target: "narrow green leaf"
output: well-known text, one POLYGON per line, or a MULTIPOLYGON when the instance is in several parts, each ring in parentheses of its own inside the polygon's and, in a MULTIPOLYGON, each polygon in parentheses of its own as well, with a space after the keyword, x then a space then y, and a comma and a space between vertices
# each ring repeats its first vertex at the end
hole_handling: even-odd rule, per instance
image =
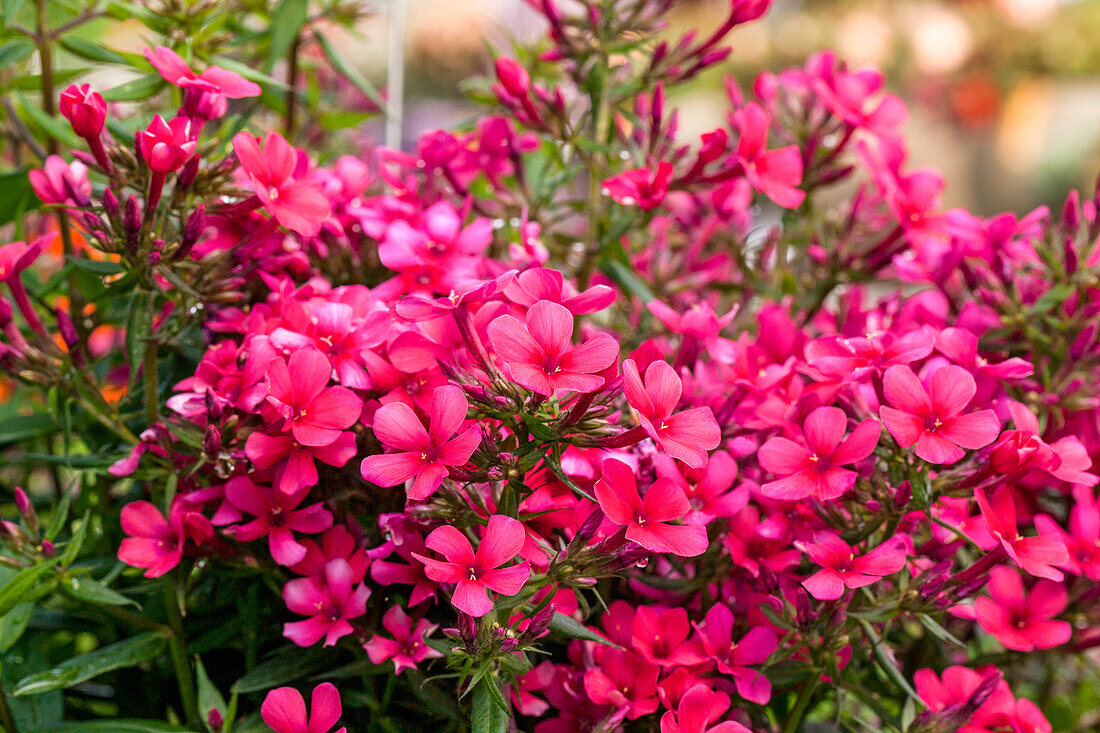
POLYGON ((245 78, 258 84, 262 87, 272 89, 284 91, 288 88, 285 83, 259 70, 226 56, 216 56, 211 59, 211 62, 221 67, 239 74, 245 78))
POLYGON ((471 720, 471 728, 473 733, 507 733, 509 725, 510 715, 499 690, 491 677, 484 677, 478 684, 473 693, 471 720))
POLYGON ((920 622, 937 638, 943 641, 965 648, 966 645, 935 620, 927 615, 920 615, 920 622))
POLYGON ((105 100, 117 102, 124 101, 142 101, 152 96, 165 86, 166 82, 159 74, 148 74, 103 92, 102 95, 105 100))
POLYGON ((62 559, 58 556, 51 559, 20 571, 0 588, 0 616, 7 614, 14 609, 16 605, 26 601, 40 578, 49 571, 62 559))
POLYGON ((73 35, 65 35, 60 40, 60 45, 71 53, 84 59, 100 63, 106 63, 124 65, 130 65, 129 60, 122 54, 99 43, 73 35))
POLYGON ((231 691, 236 694, 243 694, 267 690, 307 676, 318 670, 326 660, 326 656, 314 649, 308 650, 287 647, 252 669, 234 683, 231 691))
POLYGON ((217 710, 222 719, 227 719, 228 709, 224 698, 221 693, 213 684, 208 676, 200 658, 195 656, 195 663, 198 693, 198 703, 201 720, 207 721, 212 710, 217 710))
POLYGON ((153 720, 129 719, 113 719, 64 724, 48 728, 31 730, 27 733, 193 733, 188 729, 169 723, 153 720))
POLYGON ((134 637, 67 660, 47 671, 31 675, 21 680, 12 691, 14 696, 31 695, 69 687, 110 671, 134 666, 152 661, 164 648, 168 640, 163 634, 149 632, 134 637))
POLYGON ((15 91, 14 93, 19 102, 21 107, 29 121, 43 130, 48 136, 58 140, 71 147, 78 147, 82 144, 80 138, 76 136, 67 122, 56 116, 48 114, 35 104, 27 100, 21 92, 15 91))
POLYGON ((129 604, 140 607, 136 601, 112 589, 100 582, 88 577, 78 576, 69 579, 64 585, 65 591, 80 600, 99 605, 112 605, 119 606, 129 604))
POLYGON ((0 618, 0 652, 4 652, 11 648, 21 637, 28 624, 34 609, 34 603, 25 602, 17 605, 8 613, 0 618))
MULTIPOLYGON (((136 366, 143 363, 147 346, 147 340, 152 330, 152 313, 148 305, 148 298, 138 290, 131 298, 130 307, 125 333, 125 345, 129 363, 136 366)), ((137 385, 139 369, 133 367, 130 371, 129 393, 133 393, 137 385)), ((146 385, 150 389, 155 389, 157 385, 146 385)))
POLYGON ((320 32, 315 31, 314 35, 320 44, 322 51, 337 72, 358 89, 374 104, 381 110, 388 115, 388 104, 377 88, 373 85, 352 65, 347 62, 332 43, 320 32))
POLYGON ((0 423, 0 445, 9 443, 22 441, 57 431, 59 427, 53 416, 42 413, 8 418, 0 423))
POLYGON ((641 280, 629 266, 618 260, 609 259, 600 263, 599 269, 607 275, 628 293, 635 296, 644 302, 648 302, 655 299, 655 295, 645 282, 641 280))
POLYGON ((570 616, 556 612, 549 625, 549 629, 568 638, 574 638, 592 641, 617 648, 621 648, 609 640, 580 623, 570 616))
POLYGON ((892 652, 888 650, 885 644, 869 622, 860 619, 860 623, 873 646, 873 651, 881 669, 903 690, 911 697, 920 699, 918 694, 902 674, 893 656, 892 652))
POLYGON ((0 69, 19 62, 28 57, 34 50, 34 45, 29 41, 21 39, 6 41, 0 48, 0 69))
POLYGON ((282 0, 274 11, 271 21, 271 37, 268 58, 263 69, 269 72, 274 66, 277 61, 282 59, 286 56, 302 28, 307 18, 308 0, 282 0))
POLYGON ((67 262, 72 266, 93 273, 103 275, 113 275, 123 271, 122 264, 115 262, 94 260, 77 257, 68 257, 67 262))
POLYGON ((66 545, 65 550, 60 559, 62 565, 66 567, 76 560, 83 545, 88 529, 90 521, 91 511, 90 509, 85 512, 80 523, 72 537, 66 545))
POLYGON ((34 193, 29 181, 27 168, 8 172, 0 173, 0 226, 21 218, 24 213, 39 207, 41 203, 34 193))

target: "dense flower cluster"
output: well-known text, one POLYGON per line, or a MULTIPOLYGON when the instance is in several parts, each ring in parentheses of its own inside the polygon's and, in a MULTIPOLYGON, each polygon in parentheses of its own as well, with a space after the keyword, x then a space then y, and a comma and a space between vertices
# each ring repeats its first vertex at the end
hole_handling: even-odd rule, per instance
MULTIPOLYGON (((502 217, 542 139, 565 138, 570 119, 563 89, 543 87, 517 60, 500 58, 493 92, 507 116, 484 117, 470 133, 431 132, 409 154, 380 148, 321 167, 277 133, 236 135, 227 159, 199 162, 203 131, 235 99, 259 94, 259 87, 216 65, 198 73, 163 46, 145 56, 184 99, 178 117, 153 120, 132 151, 106 137, 104 101, 88 86, 66 89, 60 109, 91 152, 70 164, 54 156, 31 177, 40 198, 79 214, 91 245, 135 262, 225 267, 205 308, 206 352, 111 474, 121 478, 153 463, 179 472, 178 486, 163 510, 144 498, 122 506, 120 559, 155 579, 196 558, 262 570, 281 580, 285 637, 300 647, 343 645, 395 672, 454 670, 463 693, 481 686, 538 733, 617 729, 647 717, 665 733, 771 731, 770 709, 797 717, 839 689, 866 703, 868 686, 914 692, 908 731, 1050 731, 1042 712, 966 646, 1027 651, 1096 645, 1099 522, 1092 465, 1100 450, 1096 413, 1096 205, 1071 196, 1062 215, 980 217, 939 208, 940 176, 906 167, 901 101, 882 91, 882 76, 820 53, 800 68, 759 76, 748 93, 730 82, 728 124, 683 147, 660 85, 632 96, 636 117, 615 116, 604 133, 624 151, 617 170, 589 193, 621 228, 599 244, 622 254, 601 269, 550 267, 553 241, 585 231, 571 218, 502 217), (145 240, 170 174, 176 194, 200 178, 221 192, 180 218, 179 241, 145 240), (814 230, 798 208, 823 188, 845 180, 854 192, 814 230), (935 637, 957 646, 915 664, 893 656, 935 637), (119 204, 128 165, 144 189, 119 204), (92 205, 88 174, 110 180, 92 205), (902 283, 896 290, 864 287, 875 280, 902 283)), ((31 333, 20 330, 3 299, 3 362, 24 370, 58 349, 19 280, 44 244, 0 246, 0 275, 31 333)), ((711 39, 660 43, 649 58, 655 76, 676 84, 724 57, 719 41, 733 26, 761 15, 768 3, 733 2, 729 21, 711 39)), ((314 689, 310 717, 297 690, 275 689, 262 704, 263 719, 278 733, 329 731, 342 714, 337 690, 327 683, 314 689)), ((539 63, 569 65, 581 52, 581 28, 600 19, 567 16, 545 1, 551 44, 539 63)), ((874 713, 899 724, 902 708, 875 702, 874 713)), ((150 269, 155 287, 174 291, 180 284, 150 269)), ((637 4, 657 15, 666 2, 637 4)))

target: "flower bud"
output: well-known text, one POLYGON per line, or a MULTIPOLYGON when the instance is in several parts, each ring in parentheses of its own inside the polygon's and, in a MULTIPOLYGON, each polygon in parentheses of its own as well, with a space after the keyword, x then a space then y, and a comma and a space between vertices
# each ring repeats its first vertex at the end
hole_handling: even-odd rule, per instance
POLYGON ((42 553, 46 558, 50 558, 54 557, 56 553, 56 549, 54 544, 51 541, 43 539, 41 543, 41 549, 42 553))
POLYGON ((221 444, 222 440, 220 432, 215 425, 207 424, 203 442, 203 449, 206 454, 211 457, 217 457, 221 450, 221 444))
POLYGON ((530 89, 530 76, 525 68, 512 58, 500 57, 496 59, 496 72, 502 86, 510 94, 516 97, 525 97, 530 89))
POLYGON ((77 85, 73 84, 60 94, 59 111, 70 123, 75 133, 85 139, 98 138, 104 126, 106 114, 106 105, 102 96, 93 90, 90 84, 77 85))
POLYGON ((224 724, 224 720, 221 712, 216 709, 211 709, 207 716, 207 724, 215 732, 220 731, 224 724))
POLYGON ((911 501, 913 493, 911 482, 906 480, 899 485, 895 491, 894 498, 895 505, 899 508, 903 508, 911 501))
POLYGON ((199 204, 186 221, 180 241, 179 247, 174 256, 178 260, 182 259, 188 255, 203 233, 206 228, 206 220, 205 207, 203 204, 199 204))
POLYGON ((197 176, 200 162, 200 158, 196 155, 189 158, 178 175, 176 183, 177 190, 184 190, 190 187, 197 176))
POLYGON ((166 123, 160 115, 156 115, 146 130, 137 135, 139 149, 143 158, 151 170, 158 173, 167 173, 180 169, 194 153, 197 145, 195 141, 190 139, 190 119, 183 117, 177 117, 166 123))
POLYGON ((126 236, 126 247, 131 256, 136 255, 140 244, 140 235, 142 223, 141 206, 135 194, 131 194, 126 201, 124 213, 123 224, 126 236))
POLYGON ((121 214, 121 209, 120 204, 115 194, 110 187, 106 188, 102 197, 102 203, 104 211, 110 220, 117 221, 121 214))

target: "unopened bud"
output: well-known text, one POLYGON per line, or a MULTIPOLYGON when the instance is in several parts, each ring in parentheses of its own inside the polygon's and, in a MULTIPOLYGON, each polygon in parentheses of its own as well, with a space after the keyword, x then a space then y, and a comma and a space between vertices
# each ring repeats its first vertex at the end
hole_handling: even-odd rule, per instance
POLYGON ((548 628, 556 613, 556 604, 550 603, 531 618, 528 626, 520 638, 521 643, 531 643, 544 633, 548 628))
POLYGON ((209 710, 207 717, 207 724, 215 732, 220 731, 224 724, 224 720, 220 711, 216 709, 209 710))
POLYGON ((123 226, 125 231, 127 251, 133 256, 137 254, 140 243, 140 235, 142 222, 141 207, 140 203, 135 195, 131 194, 126 201, 124 212, 123 226))
POLYGON ((217 457, 221 450, 221 445, 222 439, 218 428, 211 424, 208 424, 204 435, 203 446, 204 452, 211 457, 217 457))
POLYGON ((179 248, 175 254, 175 259, 182 259, 188 255, 205 230, 206 226, 206 221, 205 206, 200 203, 197 208, 193 211, 186 221, 180 241, 179 248))
POLYGON ((197 176, 200 160, 199 155, 195 155, 187 160, 177 177, 176 186, 176 190, 183 191, 191 186, 197 176))
POLYGON ((496 72, 502 86, 510 94, 516 97, 525 97, 530 89, 530 76, 525 68, 512 58, 500 57, 496 59, 496 72))
POLYGON ((102 197, 102 205, 106 214, 112 221, 117 222, 121 214, 121 208, 118 200, 111 188, 106 188, 102 197))
POLYGON ((896 489, 894 497, 894 502, 897 507, 901 508, 906 506, 912 498, 913 493, 911 483, 909 480, 905 480, 896 489))
POLYGON ((44 557, 51 558, 56 555, 56 549, 54 544, 51 541, 43 539, 41 543, 41 551, 44 557))

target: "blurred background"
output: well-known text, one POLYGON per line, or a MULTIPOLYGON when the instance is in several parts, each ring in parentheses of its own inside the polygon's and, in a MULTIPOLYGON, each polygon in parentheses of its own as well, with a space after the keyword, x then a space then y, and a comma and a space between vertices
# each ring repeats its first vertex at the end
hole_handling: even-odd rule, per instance
MULTIPOLYGON (((912 164, 941 168, 948 182, 945 203, 988 215, 1006 209, 1025 211, 1041 204, 1057 204, 1069 186, 1091 191, 1100 163, 1100 12, 1100 0, 778 0, 764 21, 747 25, 733 34, 734 53, 723 67, 706 75, 678 98, 686 135, 722 124, 726 104, 721 80, 730 72, 747 85, 759 70, 800 65, 811 52, 832 47, 853 66, 874 65, 886 71, 889 87, 909 104, 912 164)), ((402 138, 407 148, 423 130, 460 123, 471 116, 474 107, 464 101, 462 81, 471 75, 489 72, 489 47, 506 48, 510 39, 537 36, 541 30, 524 0, 392 0, 403 5, 404 25, 404 114, 402 138)), ((388 25, 394 10, 387 0, 372 3, 376 13, 360 22, 354 31, 332 28, 332 37, 366 77, 382 88, 386 81, 388 25)), ((720 24, 729 0, 685 0, 668 19, 671 31, 720 24)), ((118 47, 134 51, 144 45, 140 38, 128 35, 125 24, 113 24, 108 31, 118 47)), ((370 136, 382 139, 381 122, 365 123, 370 136)))

